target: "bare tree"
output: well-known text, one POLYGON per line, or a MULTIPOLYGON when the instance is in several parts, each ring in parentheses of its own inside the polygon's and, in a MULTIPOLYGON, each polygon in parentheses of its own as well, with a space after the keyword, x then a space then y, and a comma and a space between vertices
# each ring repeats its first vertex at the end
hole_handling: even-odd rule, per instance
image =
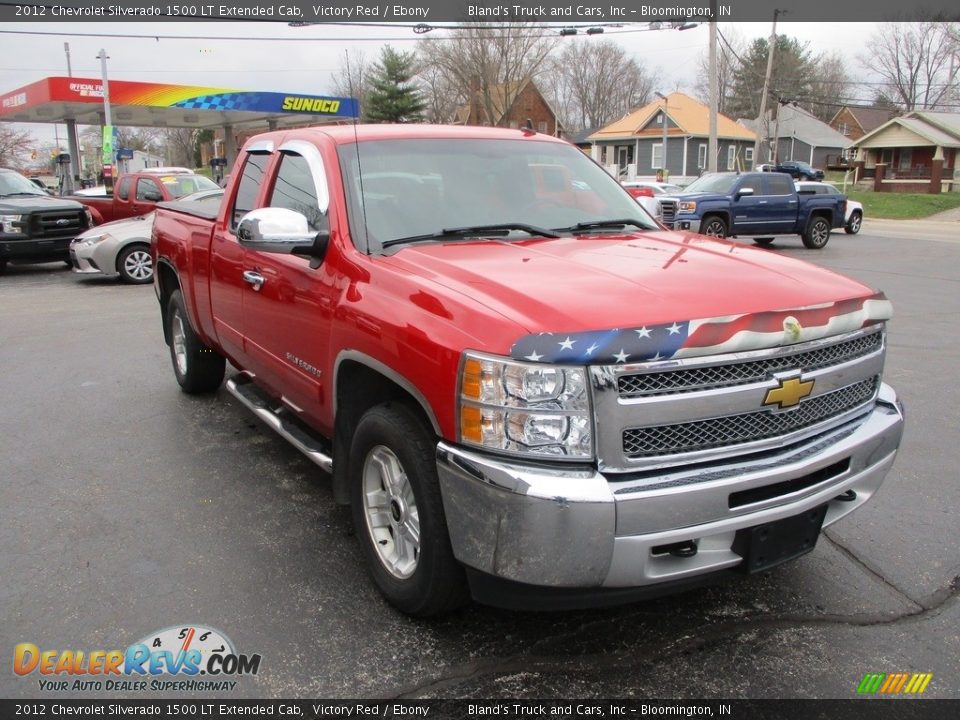
POLYGON ((809 98, 798 98, 798 103, 823 122, 829 122, 842 106, 848 103, 854 86, 847 72, 848 61, 838 52, 820 54, 814 62, 815 68, 809 87, 809 98))
POLYGON ((199 130, 194 128, 170 128, 163 132, 163 140, 166 156, 170 159, 171 165, 190 167, 194 167, 197 141, 199 130))
POLYGON ((432 123, 446 123, 450 122, 457 107, 467 102, 469 98, 462 88, 458 87, 450 76, 440 68, 431 64, 424 65, 418 57, 417 79, 421 89, 422 96, 427 103, 424 113, 425 120, 432 123))
POLYGON ((886 23, 875 32, 868 44, 870 51, 859 56, 860 63, 864 68, 877 74, 885 81, 884 93, 907 111, 936 108, 950 100, 955 90, 955 81, 951 74, 955 69, 956 36, 956 28, 949 23, 926 21, 886 23))
MULTIPOLYGON (((488 118, 496 118, 495 97, 501 97, 505 107, 509 107, 516 98, 524 81, 537 78, 544 70, 551 51, 558 43, 560 36, 545 36, 542 25, 530 23, 512 23, 509 27, 487 26, 482 23, 473 23, 452 31, 448 39, 426 38, 420 41, 417 50, 420 68, 431 67, 446 76, 449 85, 462 97, 470 97, 475 83, 479 85, 481 104, 488 118), (497 85, 501 86, 499 94, 493 90, 497 85)), ((434 104, 434 99, 428 99, 428 104, 434 104)))
POLYGON ((648 102, 654 86, 654 80, 651 74, 619 45, 609 40, 600 41, 586 40, 570 42, 559 55, 551 60, 544 84, 564 125, 570 128, 595 128, 603 126, 648 102))
POLYGON ((0 167, 20 167, 28 163, 35 148, 34 138, 28 132, 16 130, 12 125, 0 124, 0 167))
POLYGON ((368 76, 372 65, 367 61, 363 52, 354 52, 344 51, 344 56, 337 70, 331 77, 332 88, 335 94, 339 96, 356 98, 360 104, 361 108, 364 106, 368 90, 368 76))
MULTIPOLYGON (((718 113, 729 114, 728 109, 729 99, 734 80, 740 66, 740 58, 746 54, 747 48, 746 43, 741 35, 730 25, 723 29, 717 49, 718 107, 718 113)), ((697 63, 697 78, 694 88, 695 96, 706 105, 709 101, 709 56, 707 50, 699 56, 697 63)))

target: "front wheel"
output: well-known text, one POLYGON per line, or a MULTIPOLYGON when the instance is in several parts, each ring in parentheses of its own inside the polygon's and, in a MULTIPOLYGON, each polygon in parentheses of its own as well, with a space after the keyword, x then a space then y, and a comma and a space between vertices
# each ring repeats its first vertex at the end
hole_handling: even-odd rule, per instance
POLYGON ((389 602, 404 613, 422 617, 440 614, 461 605, 467 599, 465 573, 453 556, 437 478, 435 441, 431 432, 419 415, 403 404, 389 403, 372 408, 363 415, 354 434, 350 456, 351 480, 351 504, 354 524, 376 586, 389 602))
POLYGON ((725 222, 721 217, 715 215, 704 218, 701 223, 699 230, 700 234, 718 238, 726 238, 728 233, 728 228, 725 222))
POLYGON ((830 224, 824 216, 814 216, 808 223, 807 227, 802 236, 803 244, 810 249, 822 249, 827 243, 829 239, 831 228, 830 224))
POLYGON ((152 282, 153 276, 153 265, 148 246, 141 244, 132 244, 123 249, 118 256, 116 263, 116 267, 123 281, 130 284, 144 284, 152 282))
POLYGON ((167 328, 170 345, 171 358, 176 378, 183 391, 189 394, 196 394, 215 391, 220 385, 225 373, 225 358, 215 351, 203 344, 190 325, 181 291, 177 290, 171 294, 167 308, 167 328))
POLYGON ((757 245, 761 247, 770 247, 774 242, 774 238, 768 238, 770 237, 763 238, 757 237, 753 238, 753 242, 757 245))
POLYGON ((862 213, 858 212, 854 212, 845 226, 845 232, 848 234, 856 234, 860 231, 862 223, 862 213))

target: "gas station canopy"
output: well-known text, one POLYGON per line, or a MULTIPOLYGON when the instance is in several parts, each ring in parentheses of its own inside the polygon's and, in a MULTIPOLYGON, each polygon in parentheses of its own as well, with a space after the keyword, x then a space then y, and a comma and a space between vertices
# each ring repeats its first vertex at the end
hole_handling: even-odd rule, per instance
MULTIPOLYGON (((113 124, 139 127, 206 128, 268 123, 277 128, 319 121, 354 118, 360 113, 357 99, 289 93, 244 91, 221 88, 112 80, 107 84, 113 124)), ((97 79, 72 77, 50 77, 0 95, 0 121, 50 123, 74 122, 86 125, 104 124, 104 83, 97 79)))

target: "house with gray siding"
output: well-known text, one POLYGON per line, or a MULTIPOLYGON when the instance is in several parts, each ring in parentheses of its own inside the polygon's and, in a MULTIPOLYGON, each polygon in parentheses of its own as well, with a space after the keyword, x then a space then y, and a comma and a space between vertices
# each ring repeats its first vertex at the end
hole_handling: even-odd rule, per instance
POLYGON ((802 108, 789 104, 779 105, 775 112, 771 111, 763 122, 742 120, 738 121, 763 135, 764 141, 759 162, 774 163, 789 160, 801 161, 822 169, 829 165, 837 164, 840 156, 845 154, 852 143, 851 139, 843 135, 802 108))
MULTIPOLYGON (((589 138, 593 145, 593 157, 622 180, 653 178, 664 165, 671 182, 687 183, 706 171, 709 133, 709 108, 686 94, 674 91, 665 99, 659 98, 593 133, 589 138), (664 124, 666 124, 666 151, 664 156, 664 124)), ((753 153, 756 137, 754 131, 721 114, 718 118, 718 170, 748 170, 753 168, 753 153)))

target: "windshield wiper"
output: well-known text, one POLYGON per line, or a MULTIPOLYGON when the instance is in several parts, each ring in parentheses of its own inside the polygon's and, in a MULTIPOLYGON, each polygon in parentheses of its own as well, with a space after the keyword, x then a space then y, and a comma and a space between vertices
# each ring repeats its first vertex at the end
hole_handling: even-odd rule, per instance
POLYGON ((467 238, 485 236, 503 237, 514 231, 521 231, 532 235, 550 238, 557 238, 561 236, 550 230, 523 223, 505 223, 501 224, 480 225, 454 228, 446 228, 434 233, 385 240, 382 244, 383 249, 398 244, 422 242, 448 238, 467 238))
POLYGON ((652 228, 638 220, 632 219, 612 219, 596 221, 581 222, 566 228, 554 228, 558 231, 574 232, 598 229, 621 229, 626 226, 630 225, 645 230, 651 230, 657 228, 652 228))

